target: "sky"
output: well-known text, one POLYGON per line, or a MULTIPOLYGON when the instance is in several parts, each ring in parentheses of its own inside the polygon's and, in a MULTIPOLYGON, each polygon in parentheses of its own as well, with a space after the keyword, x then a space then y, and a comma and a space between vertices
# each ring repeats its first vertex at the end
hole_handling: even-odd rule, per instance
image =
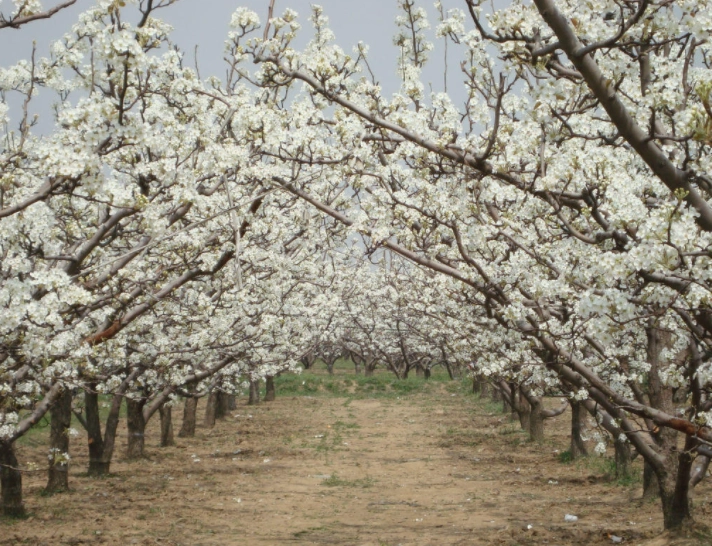
MULTIPOLYGON (((266 18, 269 0, 179 0, 175 5, 155 11, 154 15, 170 23, 175 29, 173 40, 185 53, 186 64, 194 65, 195 45, 202 78, 212 75, 220 76, 224 75, 223 46, 231 16, 237 7, 244 6, 256 11, 263 22, 266 18)), ((369 63, 384 91, 390 94, 399 88, 396 74, 398 50, 391 42, 396 29, 394 21, 398 13, 397 0, 320 0, 339 44, 348 53, 361 40, 370 47, 369 63)), ((93 5, 96 0, 78 0, 76 4, 60 12, 50 19, 34 22, 18 30, 7 28, 0 31, 0 66, 7 66, 23 58, 30 58, 32 42, 36 40, 38 55, 47 55, 49 44, 68 32, 80 13, 93 5)), ((443 55, 442 40, 435 41, 434 28, 437 21, 434 0, 426 0, 418 3, 429 12, 432 29, 431 39, 438 46, 432 56, 433 61, 425 74, 426 83, 432 83, 434 90, 441 90, 443 85, 443 55)), ((276 0, 275 15, 288 7, 298 12, 302 29, 299 47, 308 41, 310 29, 309 19, 311 0, 276 0)), ((464 9, 464 0, 443 0, 445 8, 457 7, 464 9)), ((0 9, 7 14, 12 6, 8 0, 0 1, 0 9)), ((45 9, 56 5, 61 0, 42 0, 45 9)), ((450 58, 450 70, 457 69, 459 60, 450 58)), ((134 9, 134 20, 138 20, 138 11, 134 9)))

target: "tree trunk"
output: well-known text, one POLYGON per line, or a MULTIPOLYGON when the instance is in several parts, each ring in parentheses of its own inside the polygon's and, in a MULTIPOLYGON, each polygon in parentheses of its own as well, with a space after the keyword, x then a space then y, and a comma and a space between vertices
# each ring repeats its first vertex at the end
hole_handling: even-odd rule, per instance
POLYGON ((424 378, 425 380, 429 380, 431 377, 431 369, 429 368, 425 368, 423 374, 424 374, 424 378))
POLYGON ((570 404, 572 413, 571 418, 571 435, 570 452, 571 460, 575 460, 583 456, 587 456, 588 454, 586 447, 581 435, 583 424, 583 419, 584 415, 582 411, 582 406, 580 402, 576 400, 570 400, 569 403, 570 404))
POLYGON ((213 428, 216 422, 218 402, 218 392, 214 390, 209 393, 207 400, 204 418, 204 426, 208 428, 213 428))
POLYGON ((194 437, 195 433, 197 407, 198 399, 193 397, 189 397, 185 399, 182 424, 178 436, 182 438, 187 437, 194 437))
POLYGON ((231 394, 227 395, 227 407, 228 411, 235 411, 237 408, 237 398, 235 394, 231 394))
POLYGON ((334 373, 334 367, 335 361, 327 361, 326 364, 327 370, 329 375, 333 375, 334 373))
POLYGON ((65 389, 52 406, 50 410, 51 417, 48 480, 45 492, 52 493, 68 491, 68 474, 69 462, 68 458, 69 446, 69 429, 71 425, 72 411, 72 394, 69 389, 65 389))
POLYGON ((315 358, 313 354, 313 351, 310 350, 309 352, 300 359, 300 361, 304 367, 305 370, 310 369, 313 365, 316 359, 315 358))
MULTIPOLYGON (((654 321, 651 317, 645 331, 647 339, 646 354, 650 370, 648 374, 648 396, 653 407, 673 414, 672 390, 665 387, 659 373, 661 365, 660 355, 670 337, 669 332, 664 332, 655 326, 654 321)), ((670 477, 672 450, 677 444, 677 435, 675 431, 662 428, 650 434, 658 450, 665 456, 665 469, 662 473, 646 460, 643 465, 643 498, 648 499, 661 496, 663 490, 670 491, 670 477)), ((666 501, 661 498, 663 505, 663 519, 665 519, 666 501)), ((669 504, 672 494, 667 494, 669 504)))
POLYGON ((127 458, 132 459, 136 459, 144 457, 145 434, 146 423, 143 413, 143 408, 146 402, 145 398, 137 400, 126 398, 127 412, 128 443, 127 452, 127 458))
POLYGON ((503 400, 503 396, 500 390, 496 385, 492 390, 490 395, 492 403, 493 402, 502 402, 503 400))
POLYGON ((530 440, 539 443, 543 442, 544 438, 544 417, 542 414, 543 408, 541 399, 537 398, 530 402, 529 428, 530 440))
POLYGON ((690 453, 696 444, 696 440, 688 436, 685 443, 685 449, 678 453, 670 453, 665 474, 658 474, 658 480, 660 487, 660 494, 663 512, 664 528, 668 530, 681 528, 692 520, 689 498, 689 481, 693 460, 690 453))
POLYGON ((357 375, 361 375, 362 371, 360 362, 356 360, 354 360, 355 374, 357 375))
POLYGON ((164 404, 159 407, 161 430, 161 436, 160 447, 166 447, 175 445, 172 420, 172 408, 169 404, 164 404))
POLYGON ((471 390, 472 394, 480 394, 481 396, 482 389, 482 385, 481 383, 476 376, 472 376, 472 386, 471 390))
POLYGON ((659 497, 660 492, 660 488, 657 477, 653 468, 647 461, 644 461, 643 476, 643 498, 647 500, 659 497))
POLYGON ((255 405, 259 404, 260 400, 260 387, 259 380, 251 380, 250 383, 248 405, 255 405))
POLYGON ((532 411, 529 403, 521 393, 521 389, 517 389, 518 393, 514 391, 512 393, 512 400, 516 402, 515 410, 516 410, 520 423, 521 428, 531 433, 531 417, 532 411))
POLYGON ((224 419, 228 415, 229 409, 229 402, 227 393, 221 391, 217 393, 216 419, 224 419))
POLYGON ((108 474, 109 470, 109 465, 103 462, 103 439, 98 404, 98 395, 94 390, 96 385, 89 385, 89 391, 85 391, 85 418, 88 437, 89 463, 88 474, 91 476, 102 476, 108 474))
POLYGON ((621 479, 630 475, 630 466, 632 459, 630 447, 628 443, 617 438, 614 440, 615 460, 615 473, 616 479, 621 479))
MULTIPOLYGON (((516 384, 510 382, 507 390, 502 390, 502 412, 505 413, 510 412, 510 417, 513 421, 520 409, 515 398, 517 395, 518 390, 516 384)), ((523 428, 527 430, 528 424, 528 417, 526 423, 520 423, 523 428)), ((503 389, 506 385, 502 384, 503 389)))
POLYGON ((13 444, 0 442, 0 484, 2 500, 2 513, 6 516, 17 518, 25 516, 25 512, 22 499, 22 474, 19 468, 19 464, 16 457, 13 444))
POLYGON ((264 400, 268 402, 274 401, 276 397, 276 391, 274 381, 274 376, 266 376, 266 392, 264 400))
POLYGON ((480 399, 484 398, 485 397, 490 396, 490 391, 491 391, 493 387, 488 382, 484 381, 480 381, 480 399))
POLYGON ((419 366, 417 366, 415 367, 416 377, 423 377, 424 375, 423 369, 419 366))
POLYGON ((85 394, 85 419, 87 427, 89 450, 89 462, 88 475, 97 477, 104 476, 109 474, 119 420, 120 407, 124 397, 119 394, 114 395, 105 427, 105 431, 102 437, 101 423, 99 411, 99 397, 95 390, 96 385, 90 385, 85 394))

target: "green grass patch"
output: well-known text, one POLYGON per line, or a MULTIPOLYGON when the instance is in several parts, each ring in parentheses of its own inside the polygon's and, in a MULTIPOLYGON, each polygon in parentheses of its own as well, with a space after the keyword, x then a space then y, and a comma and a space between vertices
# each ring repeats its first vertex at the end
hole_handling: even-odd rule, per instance
POLYGON ((561 452, 558 454, 558 459, 560 463, 564 464, 568 464, 572 462, 573 462, 572 454, 571 454, 570 450, 566 450, 561 452))
POLYGON ((353 368, 346 368, 336 369, 334 374, 330 375, 323 369, 314 367, 299 374, 283 374, 274 379, 278 396, 308 396, 345 397, 349 399, 346 405, 353 399, 380 398, 398 398, 420 393, 430 393, 442 390, 445 384, 448 391, 461 392, 460 382, 450 380, 446 372, 442 371, 435 371, 429 380, 411 374, 407 379, 398 379, 393 373, 386 370, 377 370, 373 376, 355 375, 353 368))
MULTIPOLYGON (((629 464, 627 472, 621 473, 616 472, 616 463, 614 458, 608 457, 601 457, 594 455, 589 456, 577 458, 574 462, 578 468, 582 468, 587 470, 593 474, 605 476, 609 483, 625 487, 632 487, 642 485, 643 473, 642 464, 634 463, 629 464)), ((566 451, 559 455, 559 461, 565 462, 561 457, 564 453, 568 453, 568 462, 571 463, 570 452, 566 451)))

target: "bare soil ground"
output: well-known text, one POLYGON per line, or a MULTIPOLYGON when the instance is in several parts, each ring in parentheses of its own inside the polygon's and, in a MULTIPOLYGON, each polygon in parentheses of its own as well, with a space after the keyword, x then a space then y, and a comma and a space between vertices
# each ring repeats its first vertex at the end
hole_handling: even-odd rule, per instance
MULTIPOLYGON (((547 423, 545 444, 534 444, 494 405, 465 394, 463 387, 436 381, 425 388, 404 396, 391 395, 368 398, 329 395, 280 397, 274 402, 250 407, 242 404, 212 430, 200 427, 194 439, 177 439, 177 447, 158 448, 158 418, 149 424, 146 461, 129 461, 121 458, 126 446, 119 443, 110 478, 96 480, 81 474, 87 463, 83 442, 75 441, 70 493, 42 497, 45 473, 29 473, 25 479, 26 504, 32 516, 27 520, 0 522, 0 545, 69 545, 90 544, 133 545, 272 545, 283 544, 396 545, 448 545, 613 544, 613 536, 623 538, 623 544, 711 544, 712 539, 701 530, 683 539, 663 535, 659 504, 642 502, 640 483, 621 485, 610 478, 605 460, 593 458, 568 464, 560 463, 560 452, 567 450, 568 413, 547 423), (564 522, 565 514, 577 515, 577 523, 564 522)), ((712 522, 712 487, 707 479, 695 493, 695 517, 698 522, 712 522)), ((44 447, 22 446, 20 460, 44 466, 44 447)), ((180 410, 176 408, 174 418, 180 426, 180 410)))

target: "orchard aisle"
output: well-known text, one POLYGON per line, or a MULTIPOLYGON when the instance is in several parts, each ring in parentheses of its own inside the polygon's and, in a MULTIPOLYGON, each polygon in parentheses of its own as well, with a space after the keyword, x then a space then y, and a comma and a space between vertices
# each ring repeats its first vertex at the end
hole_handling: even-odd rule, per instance
MULTIPOLYGON (((657 506, 638 503, 639 489, 602 482, 603 465, 559 463, 555 450, 566 450, 567 413, 548 426, 546 444, 535 447, 495 406, 452 391, 452 384, 438 383, 423 391, 403 396, 390 395, 372 399, 321 397, 280 397, 274 402, 251 407, 242 404, 212 430, 201 428, 194 439, 177 439, 178 447, 159 449, 157 423, 149 425, 148 464, 118 459, 114 475, 102 481, 76 475, 86 462, 79 453, 74 460, 73 492, 48 498, 38 496, 44 477, 36 474, 28 482, 28 506, 34 518, 3 527, 0 544, 143 544, 192 545, 361 544, 383 545, 512 544, 612 544, 611 535, 624 537, 628 543, 638 544, 658 535, 662 527, 657 506), (573 524, 564 522, 565 513, 577 514, 579 521, 573 524)), ((708 518, 710 487, 703 488, 696 507, 700 519, 708 518)))

